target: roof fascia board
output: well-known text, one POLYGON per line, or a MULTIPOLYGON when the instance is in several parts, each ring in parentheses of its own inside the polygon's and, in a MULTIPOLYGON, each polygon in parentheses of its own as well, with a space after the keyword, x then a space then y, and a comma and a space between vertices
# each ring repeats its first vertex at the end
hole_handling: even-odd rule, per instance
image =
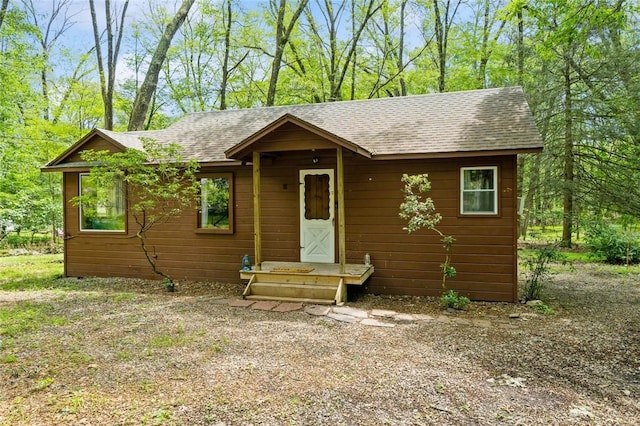
POLYGON ((253 144, 268 134, 288 123, 294 124, 321 137, 322 137, 335 144, 365 157, 372 158, 372 153, 360 146, 333 134, 291 114, 287 113, 277 119, 234 146, 225 151, 225 156, 231 159, 242 153, 253 144))
POLYGON ((527 148, 525 149, 497 150, 491 151, 479 151, 457 152, 428 153, 406 154, 387 154, 377 155, 372 158, 374 160, 394 160, 427 159, 450 158, 486 157, 495 156, 511 155, 531 153, 539 153, 543 151, 543 148, 527 148))

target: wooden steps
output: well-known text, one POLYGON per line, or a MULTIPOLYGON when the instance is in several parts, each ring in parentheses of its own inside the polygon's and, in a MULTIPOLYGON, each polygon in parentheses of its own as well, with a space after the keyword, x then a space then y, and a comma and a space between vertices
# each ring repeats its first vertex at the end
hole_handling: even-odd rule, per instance
POLYGON ((243 298, 251 300, 262 300, 296 302, 319 304, 344 304, 346 297, 346 286, 342 277, 313 275, 306 273, 262 273, 254 271, 243 293, 243 298))

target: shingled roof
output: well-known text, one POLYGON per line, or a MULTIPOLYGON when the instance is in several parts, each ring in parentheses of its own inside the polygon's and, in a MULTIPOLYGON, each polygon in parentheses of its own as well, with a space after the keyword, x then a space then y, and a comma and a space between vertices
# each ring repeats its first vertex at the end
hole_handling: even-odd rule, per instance
MULTIPOLYGON (((141 148, 141 137, 153 138, 162 143, 174 142, 183 146, 185 156, 206 163, 230 161, 227 155, 276 123, 288 118, 321 132, 374 159, 396 157, 422 157, 471 155, 489 155, 495 152, 528 152, 541 150, 543 145, 521 87, 502 88, 365 100, 192 113, 163 130, 127 132, 98 131, 114 142, 128 148, 141 148)), ((56 165, 55 159, 48 166, 56 165)))

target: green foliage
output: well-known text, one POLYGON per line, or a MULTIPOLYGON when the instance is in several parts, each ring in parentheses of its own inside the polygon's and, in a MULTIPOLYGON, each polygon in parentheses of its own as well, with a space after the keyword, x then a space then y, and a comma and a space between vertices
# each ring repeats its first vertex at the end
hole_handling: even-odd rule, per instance
POLYGON ((402 181, 405 185, 403 190, 404 194, 404 200, 400 207, 400 211, 399 215, 402 219, 407 220, 407 225, 404 229, 410 234, 423 228, 434 231, 441 237, 441 241, 445 250, 445 260, 440 266, 442 273, 442 287, 446 290, 446 279, 455 277, 457 273, 456 269, 451 264, 451 257, 452 247, 455 240, 452 236, 444 235, 436 226, 440 223, 442 216, 436 210, 433 200, 425 194, 431 189, 431 183, 428 178, 428 174, 411 175, 403 174, 402 181))
POLYGON ((567 259, 557 245, 545 245, 534 249, 533 253, 524 259, 525 273, 525 285, 523 293, 523 298, 525 301, 541 299, 543 291, 545 287, 545 282, 552 276, 551 263, 558 262, 566 265, 567 259))
POLYGON ((0 338, 18 338, 21 334, 32 332, 43 326, 61 326, 67 323, 66 319, 58 316, 52 315, 52 305, 45 303, 20 302, 4 308, 0 308, 0 338))
POLYGON ((606 263, 615 264, 623 264, 627 265, 640 263, 640 233, 636 231, 628 224, 624 224, 616 226, 603 220, 597 220, 590 224, 586 233, 586 242, 592 254, 598 258, 604 259, 606 263))
POLYGON ((553 312, 552 308, 547 305, 548 304, 540 303, 542 304, 537 304, 532 307, 535 312, 544 315, 551 315, 553 312))
POLYGON ((6 256, 0 258, 0 289, 5 291, 10 290, 34 290, 56 288, 64 285, 67 289, 75 286, 70 282, 60 283, 58 279, 63 275, 63 256, 60 254, 47 254, 44 255, 6 256))
MULTIPOLYGON (((136 225, 136 236, 139 240, 141 248, 154 273, 171 282, 171 277, 158 268, 157 261, 157 252, 147 245, 147 231, 177 216, 186 209, 197 205, 199 196, 199 185, 196 175, 199 166, 195 160, 185 161, 182 156, 182 148, 176 144, 162 145, 152 139, 144 138, 142 150, 131 149, 116 153, 89 150, 81 152, 81 159, 94 165, 89 172, 94 188, 110 188, 120 181, 126 186, 127 194, 126 200, 128 213, 133 218, 136 225)), ((105 194, 99 189, 72 198, 71 202, 76 205, 84 204, 96 205, 104 200, 105 194)), ((173 289, 172 285, 165 288, 173 289)))
POLYGON ((441 295, 440 300, 441 304, 446 308, 456 309, 461 310, 465 309, 469 305, 470 301, 468 297, 463 296, 459 296, 458 293, 452 290, 448 290, 441 295))

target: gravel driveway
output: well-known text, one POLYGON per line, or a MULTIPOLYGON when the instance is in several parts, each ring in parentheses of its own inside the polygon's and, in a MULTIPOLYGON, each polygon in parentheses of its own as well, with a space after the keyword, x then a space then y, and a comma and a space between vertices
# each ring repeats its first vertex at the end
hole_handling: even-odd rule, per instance
POLYGON ((311 316, 302 310, 281 313, 228 306, 241 289, 237 286, 183 282, 175 294, 162 292, 158 283, 127 280, 85 279, 78 291, 0 292, 0 312, 13 312, 16 318, 29 310, 37 325, 19 328, 5 317, 0 352, 0 425, 64 424, 111 425, 123 424, 264 425, 317 425, 566 424, 637 424, 640 417, 640 324, 639 320, 640 280, 637 275, 616 275, 611 268, 581 264, 575 272, 562 269, 546 293, 553 313, 545 316, 524 305, 473 303, 468 311, 446 314, 433 300, 405 297, 364 296, 348 305, 362 310, 385 309, 434 317, 386 328, 341 322, 322 316, 311 316))

